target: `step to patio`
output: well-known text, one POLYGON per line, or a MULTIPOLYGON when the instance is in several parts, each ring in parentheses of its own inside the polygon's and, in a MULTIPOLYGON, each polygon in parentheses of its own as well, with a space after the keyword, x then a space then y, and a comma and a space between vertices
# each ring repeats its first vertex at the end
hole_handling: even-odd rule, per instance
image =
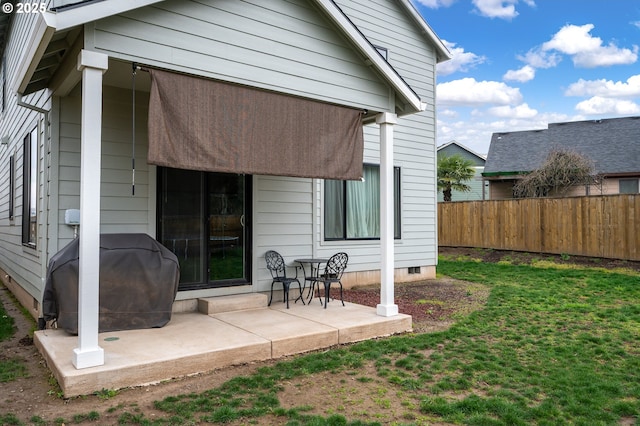
POLYGON ((204 298, 198 299, 198 312, 208 315, 236 311, 266 308, 268 303, 268 296, 264 294, 254 293, 247 294, 233 295, 204 298))

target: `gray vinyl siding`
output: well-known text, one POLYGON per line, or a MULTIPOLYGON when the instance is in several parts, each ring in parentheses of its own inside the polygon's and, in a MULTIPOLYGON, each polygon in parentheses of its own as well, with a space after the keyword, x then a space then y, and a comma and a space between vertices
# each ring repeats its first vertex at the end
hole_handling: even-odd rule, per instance
MULTIPOLYGON (((264 255, 267 250, 276 250, 282 255, 288 265, 293 265, 296 258, 311 257, 313 244, 313 215, 312 179, 302 178, 293 178, 273 176, 254 176, 254 196, 253 245, 255 264, 253 265, 254 275, 253 283, 256 291, 265 291, 270 288, 271 277, 265 266, 264 255)), ((293 269, 287 272, 294 273, 293 269)))
MULTIPOLYGON (((438 150, 438 154, 444 154, 448 156, 459 155, 465 159, 473 161, 475 170, 475 174, 471 181, 466 182, 472 189, 468 192, 452 191, 452 201, 465 201, 489 199, 488 183, 486 191, 484 188, 485 184, 483 181, 481 173, 484 171, 485 160, 455 144, 452 144, 438 150)), ((438 191, 438 202, 443 202, 443 195, 442 191, 438 191)))
POLYGON ((389 110, 388 89, 343 36, 337 34, 334 26, 307 0, 249 0, 240 2, 233 0, 171 0, 101 20, 93 24, 94 32, 87 42, 93 44, 93 48, 116 58, 135 61, 150 65, 344 105, 371 110, 389 110))
MULTIPOLYGON (((102 153, 101 168, 101 233, 147 233, 155 237, 155 223, 151 220, 153 216, 150 207, 150 195, 157 185, 149 183, 150 167, 146 161, 147 139, 148 93, 136 92, 136 156, 135 195, 132 195, 132 94, 130 90, 104 86, 103 97, 102 153)), ((74 228, 64 223, 65 210, 80 208, 80 126, 81 100, 79 86, 71 94, 60 101, 60 141, 58 171, 59 178, 58 187, 59 200, 57 221, 60 249, 72 240, 74 228)))
POLYGON ((438 153, 439 155, 443 154, 447 156, 459 155, 464 159, 472 161, 475 166, 480 166, 484 167, 485 163, 485 160, 455 144, 451 144, 443 148, 438 148, 438 153))
MULTIPOLYGON (((85 31, 85 48, 105 52, 112 58, 149 65, 375 111, 390 111, 390 90, 318 10, 307 0, 240 1, 232 0, 171 0, 88 24, 85 31)), ((396 268, 436 264, 435 163, 435 49, 394 0, 340 0, 336 2, 372 43, 388 49, 388 60, 427 105, 425 112, 400 118, 394 129, 394 165, 401 168, 402 239, 396 242, 396 268)), ((16 153, 15 220, 8 223, 8 185, 0 183, 0 265, 39 300, 48 257, 72 240, 74 229, 64 223, 65 210, 79 208, 80 178, 80 87, 76 87, 67 97, 51 99, 47 90, 30 95, 27 101, 52 110, 46 134, 52 134, 50 143, 41 138, 39 209, 45 208, 44 194, 50 194, 48 217, 39 211, 38 250, 48 250, 47 257, 21 246, 22 138, 34 125, 43 122, 43 115, 17 106, 13 94, 0 123, 1 135, 11 135, 9 146, 0 148, 0 178, 8 175, 8 155, 16 153)), ((296 257, 320 256, 325 258, 341 249, 350 253, 349 272, 380 270, 380 241, 323 242, 323 180, 267 176, 253 176, 253 291, 267 291, 271 282, 264 264, 264 251, 278 249, 290 265, 296 257)), ((136 92, 136 194, 131 195, 131 90, 104 86, 101 204, 101 232, 145 232, 155 237, 155 167, 146 164, 148 92, 136 92)), ((13 73, 32 25, 27 15, 16 16, 8 50, 9 73, 13 73)), ((365 162, 379 164, 379 126, 368 124, 365 128, 365 162)), ((131 81, 124 76, 119 83, 127 88, 131 81)))
MULTIPOLYGON (((30 14, 15 14, 11 25, 4 57, 6 74, 6 103, 0 115, 0 135, 8 138, 8 145, 0 145, 0 267, 25 289, 32 296, 39 299, 43 288, 42 277, 46 267, 46 257, 42 253, 47 247, 46 233, 45 196, 44 182, 48 175, 47 167, 48 163, 49 129, 44 115, 33 110, 18 105, 18 98, 12 90, 12 84, 16 77, 16 69, 24 51, 24 46, 34 28, 35 16, 30 14), (36 127, 38 128, 37 197, 37 230, 36 249, 22 246, 23 172, 24 168, 23 147, 23 138, 36 127), (9 221, 9 185, 14 185, 14 219, 9 221), (15 160, 15 172, 14 183, 9 180, 9 158, 12 154, 15 160)), ((42 91, 23 98, 23 102, 45 109, 50 108, 50 95, 48 91, 42 91)))
MULTIPOLYGON (((402 239, 395 242, 395 268, 402 268, 412 266, 435 265, 437 260, 436 224, 435 153, 435 121, 434 98, 436 53, 433 47, 397 2, 389 0, 336 0, 337 4, 373 44, 387 49, 389 62, 428 106, 424 112, 399 118, 394 128, 394 166, 401 168, 401 217, 402 239)), ((316 253, 323 258, 345 249, 350 254, 349 271, 380 270, 380 241, 357 241, 325 242, 322 233, 322 207, 316 209, 318 225, 316 229, 319 246, 316 253)), ((379 131, 377 125, 365 126, 365 161, 379 165, 379 131)), ((322 206, 322 191, 318 191, 317 203, 322 206)))

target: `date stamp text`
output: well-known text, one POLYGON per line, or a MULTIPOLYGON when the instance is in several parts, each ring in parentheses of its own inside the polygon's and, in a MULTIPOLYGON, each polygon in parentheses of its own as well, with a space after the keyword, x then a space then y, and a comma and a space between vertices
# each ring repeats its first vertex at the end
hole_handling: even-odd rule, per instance
POLYGON ((15 12, 17 14, 36 14, 41 13, 46 11, 47 9, 46 3, 42 1, 38 2, 30 2, 26 1, 24 2, 18 2, 14 4, 10 2, 6 2, 2 4, 1 8, 3 13, 8 14, 15 12))

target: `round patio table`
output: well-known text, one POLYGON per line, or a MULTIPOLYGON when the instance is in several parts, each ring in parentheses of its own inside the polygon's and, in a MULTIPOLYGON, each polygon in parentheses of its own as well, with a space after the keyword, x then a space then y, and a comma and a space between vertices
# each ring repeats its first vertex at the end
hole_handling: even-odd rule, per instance
POLYGON ((323 258, 301 258, 293 260, 298 263, 302 266, 305 282, 303 286, 303 290, 299 298, 301 298, 307 281, 311 282, 308 297, 308 303, 312 302, 314 289, 320 274, 320 266, 327 263, 329 259, 323 258), (309 266, 309 271, 305 268, 305 264, 309 266))

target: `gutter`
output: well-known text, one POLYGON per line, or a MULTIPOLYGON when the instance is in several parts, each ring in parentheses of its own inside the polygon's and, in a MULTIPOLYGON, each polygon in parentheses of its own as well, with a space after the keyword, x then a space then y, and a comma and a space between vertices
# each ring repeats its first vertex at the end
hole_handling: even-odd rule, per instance
POLYGON ((531 173, 531 171, 520 171, 502 172, 498 171, 500 172, 484 172, 480 174, 484 177, 491 177, 508 176, 525 175, 531 173))

